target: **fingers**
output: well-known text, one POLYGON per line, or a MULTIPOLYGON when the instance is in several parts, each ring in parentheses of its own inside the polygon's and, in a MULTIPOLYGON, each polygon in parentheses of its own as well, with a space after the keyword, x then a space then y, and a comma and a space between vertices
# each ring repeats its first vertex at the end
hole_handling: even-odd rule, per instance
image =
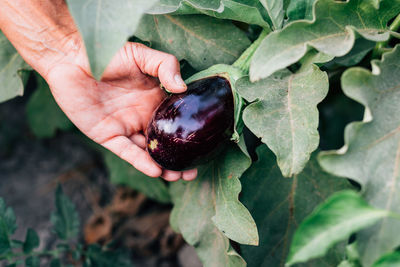
POLYGON ((133 143, 131 140, 124 136, 118 136, 113 138, 102 144, 105 147, 132 165, 138 170, 151 177, 159 177, 162 173, 161 168, 153 161, 148 153, 133 143))
POLYGON ((195 179, 197 175, 197 169, 191 169, 193 170, 188 170, 181 172, 179 171, 163 170, 163 172, 161 176, 162 177, 166 180, 171 182, 176 181, 182 178, 182 179, 186 181, 190 181, 195 179))
POLYGON ((146 139, 144 135, 140 134, 135 134, 131 136, 130 139, 132 142, 141 148, 144 149, 146 148, 146 139))
POLYGON ((185 171, 184 171, 182 175, 182 179, 187 181, 191 181, 195 179, 196 178, 198 173, 197 169, 193 169, 185 171))
POLYGON ((182 172, 176 171, 167 170, 163 170, 161 177, 170 182, 173 182, 179 180, 182 176, 182 172))
POLYGON ((149 48, 144 45, 137 43, 129 43, 132 45, 133 55, 137 65, 143 73, 156 77, 158 77, 162 85, 169 91, 173 93, 180 93, 186 91, 187 87, 181 77, 180 70, 180 66, 178 61, 176 57, 170 54, 169 54, 149 48))
POLYGON ((190 181, 196 178, 197 174, 197 170, 195 169, 184 171, 183 172, 177 171, 167 170, 163 170, 153 161, 148 153, 143 149, 145 146, 145 140, 143 135, 139 134, 135 134, 129 138, 122 136, 118 136, 113 138, 102 144, 105 147, 117 155, 124 160, 128 162, 132 165, 138 170, 151 177, 162 177, 167 181, 172 182, 176 181, 182 178, 183 180, 190 181))

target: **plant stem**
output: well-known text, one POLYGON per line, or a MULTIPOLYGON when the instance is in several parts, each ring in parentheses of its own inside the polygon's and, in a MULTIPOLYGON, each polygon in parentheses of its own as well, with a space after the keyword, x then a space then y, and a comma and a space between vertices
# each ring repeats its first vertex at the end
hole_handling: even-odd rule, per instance
POLYGON ((264 29, 260 34, 258 38, 245 50, 242 54, 233 64, 233 66, 240 68, 245 74, 248 74, 251 60, 255 52, 261 43, 262 41, 269 32, 270 31, 268 31, 264 29))
POLYGON ((400 14, 399 14, 392 23, 389 28, 389 30, 393 31, 397 31, 400 27, 400 14))
MULTIPOLYGON (((387 47, 391 38, 391 36, 389 36, 388 40, 380 42, 377 43, 373 51, 372 56, 374 58, 378 58, 387 50, 386 46, 387 47)), ((389 27, 389 30, 394 32, 398 30, 400 27, 400 13, 394 20, 389 27)))

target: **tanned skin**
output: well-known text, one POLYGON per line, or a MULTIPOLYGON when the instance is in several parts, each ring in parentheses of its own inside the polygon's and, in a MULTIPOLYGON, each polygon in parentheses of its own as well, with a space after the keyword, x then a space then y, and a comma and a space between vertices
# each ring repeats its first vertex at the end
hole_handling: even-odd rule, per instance
POLYGON ((187 89, 180 75, 179 61, 172 55, 151 49, 139 43, 127 42, 123 48, 116 54, 103 74, 101 81, 94 79, 91 73, 84 44, 66 4, 64 0, 0 0, 0 28, 27 63, 46 80, 57 103, 69 118, 83 133, 96 142, 100 144, 131 164, 140 171, 151 177, 157 177, 161 176, 168 181, 175 181, 180 179, 191 180, 198 174, 196 169, 181 172, 177 171, 163 170, 154 162, 146 151, 144 132, 154 110, 166 96, 164 91, 159 88, 160 81, 169 92, 178 93, 183 92, 187 89))

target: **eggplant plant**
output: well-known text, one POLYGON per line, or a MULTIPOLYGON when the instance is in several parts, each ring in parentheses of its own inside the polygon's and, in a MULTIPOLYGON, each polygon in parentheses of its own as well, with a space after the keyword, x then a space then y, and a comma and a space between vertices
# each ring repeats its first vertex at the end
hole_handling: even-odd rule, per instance
MULTIPOLYGON (((66 0, 85 42, 93 75, 99 79, 109 61, 119 48, 130 38, 176 56, 181 62, 181 72, 186 80, 188 91, 182 94, 170 94, 156 110, 147 130, 147 150, 157 163, 167 169, 182 170, 196 166, 199 171, 196 180, 188 182, 182 181, 166 184, 161 179, 148 179, 123 161, 105 159, 113 182, 127 184, 157 200, 173 205, 170 221, 172 228, 181 234, 187 243, 193 246, 204 266, 341 266, 364 267, 400 266, 400 197, 400 32, 400 0, 262 0, 258 1, 236 0, 166 0, 139 2, 132 5, 119 0, 109 4, 93 1, 66 0)), ((20 93, 24 83, 16 73, 25 74, 26 65, 2 34, 0 40, 0 79, 4 89, 0 91, 0 100, 10 99, 20 93)), ((30 98, 29 107, 48 105, 56 109, 49 93, 30 98)), ((32 129, 39 128, 46 114, 30 107, 28 115, 32 129)), ((71 127, 61 127, 59 121, 66 119, 60 115, 60 119, 51 122, 54 129, 71 130, 71 127)))
POLYGON ((248 74, 250 60, 262 39, 266 36, 266 32, 262 32, 257 39, 239 58, 233 65, 215 65, 194 75, 187 79, 188 89, 185 93, 170 95, 160 104, 148 126, 146 135, 148 152, 157 163, 164 168, 172 170, 182 170, 192 168, 209 160, 212 154, 216 155, 219 147, 228 140, 239 142, 239 136, 243 128, 242 113, 245 102, 235 88, 235 84, 238 79, 248 74))

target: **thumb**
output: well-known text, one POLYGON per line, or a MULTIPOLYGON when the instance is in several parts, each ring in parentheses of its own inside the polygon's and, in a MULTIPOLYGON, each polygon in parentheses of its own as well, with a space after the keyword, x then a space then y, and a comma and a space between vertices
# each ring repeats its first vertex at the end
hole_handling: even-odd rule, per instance
POLYGON ((150 75, 154 77, 158 77, 161 83, 169 92, 176 93, 180 93, 186 91, 187 87, 182 78, 180 72, 180 65, 176 57, 170 54, 169 54, 149 48, 147 46, 137 43, 132 43, 133 47, 134 55, 136 63, 142 72, 146 74, 150 75))

